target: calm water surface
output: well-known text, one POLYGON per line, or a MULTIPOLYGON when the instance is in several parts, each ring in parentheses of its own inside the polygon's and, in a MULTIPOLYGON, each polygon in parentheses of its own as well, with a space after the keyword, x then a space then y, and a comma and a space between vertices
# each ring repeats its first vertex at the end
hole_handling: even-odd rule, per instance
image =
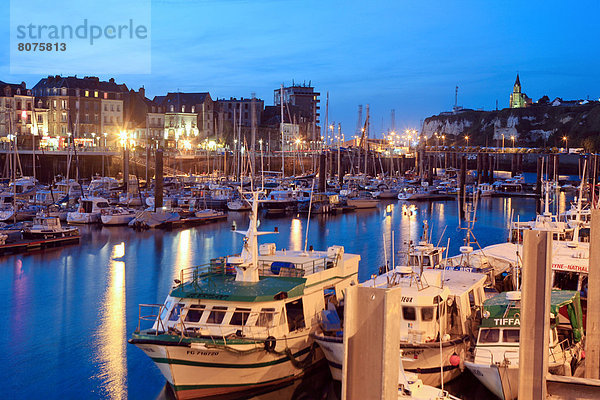
MULTIPOLYGON (((162 303, 181 269, 208 262, 212 258, 241 251, 242 237, 230 231, 233 223, 240 228, 247 227, 247 214, 230 213, 226 222, 183 230, 136 232, 125 227, 83 227, 81 244, 48 251, 0 258, 0 313, 5 320, 0 325, 0 379, 9 398, 69 399, 73 398, 152 399, 158 397, 166 381, 154 365, 139 349, 127 343, 127 338, 136 327, 139 303, 162 303)), ((450 238, 450 255, 457 254, 465 233, 458 229, 456 201, 417 204, 417 214, 411 217, 403 215, 400 202, 380 203, 379 208, 335 216, 314 216, 308 223, 305 216, 291 216, 276 219, 262 218, 260 229, 269 231, 278 226, 280 234, 261 237, 261 242, 275 242, 278 248, 303 249, 308 224, 308 245, 320 250, 334 244, 345 246, 345 251, 362 255, 358 279, 363 282, 385 262, 384 245, 389 258, 392 230, 395 234, 395 247, 398 251, 405 241, 419 239, 423 220, 428 220, 433 233, 433 241, 444 243, 450 238)), ((483 199, 478 207, 475 234, 482 247, 506 240, 511 211, 522 220, 531 219, 535 214, 535 199, 483 199)), ((470 386, 458 385, 453 390, 463 395, 470 386)), ((565 202, 561 195, 561 209, 565 202)))

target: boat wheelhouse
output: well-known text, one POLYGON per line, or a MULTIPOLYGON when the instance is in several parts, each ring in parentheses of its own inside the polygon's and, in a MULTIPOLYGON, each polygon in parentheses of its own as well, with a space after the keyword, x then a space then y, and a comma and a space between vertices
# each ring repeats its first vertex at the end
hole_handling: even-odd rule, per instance
MULTIPOLYGON (((425 269, 421 274, 409 267, 397 267, 360 285, 369 287, 384 288, 400 287, 402 291, 399 317, 401 320, 400 349, 405 357, 412 360, 403 365, 406 371, 416 373, 425 384, 439 386, 442 374, 444 383, 457 377, 461 371, 458 364, 451 361, 453 355, 462 359, 469 346, 469 339, 473 334, 474 327, 471 322, 476 313, 476 309, 482 305, 485 298, 484 288, 486 275, 462 271, 446 271, 438 269, 425 269)), ((342 331, 327 329, 323 323, 322 328, 313 335, 321 347, 328 360, 333 379, 341 380, 344 355, 342 331)))
MULTIPOLYGON (((509 400, 516 399, 518 394, 520 321, 520 292, 501 293, 485 301, 476 347, 465 365, 486 387, 500 399, 509 400)), ((572 376, 575 367, 582 357, 583 315, 578 291, 552 290, 551 297, 548 372, 554 374, 572 376)))
POLYGON ((258 245, 257 237, 265 232, 257 232, 258 195, 254 196, 249 229, 245 233, 244 246, 241 254, 212 260, 209 265, 184 269, 176 281, 176 285, 162 305, 140 305, 140 323, 149 320, 153 325, 145 330, 140 324, 129 340, 152 359, 173 388, 177 398, 182 399, 241 393, 251 390, 291 381, 302 375, 322 358, 322 354, 309 334, 318 328, 318 314, 326 308, 326 299, 331 296, 342 298, 344 288, 356 283, 360 256, 345 253, 342 246, 330 246, 327 251, 297 251, 277 250, 274 243, 258 245), (151 316, 146 316, 143 309, 152 308, 151 316))

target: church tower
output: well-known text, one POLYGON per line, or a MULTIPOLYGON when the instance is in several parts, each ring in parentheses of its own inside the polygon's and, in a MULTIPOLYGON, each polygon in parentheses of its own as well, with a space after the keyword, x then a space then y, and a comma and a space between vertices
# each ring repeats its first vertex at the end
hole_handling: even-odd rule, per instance
POLYGON ((528 98, 525 94, 521 92, 521 85, 520 80, 518 72, 516 78, 513 88, 513 91, 510 96, 510 108, 521 108, 526 107, 529 102, 528 98))

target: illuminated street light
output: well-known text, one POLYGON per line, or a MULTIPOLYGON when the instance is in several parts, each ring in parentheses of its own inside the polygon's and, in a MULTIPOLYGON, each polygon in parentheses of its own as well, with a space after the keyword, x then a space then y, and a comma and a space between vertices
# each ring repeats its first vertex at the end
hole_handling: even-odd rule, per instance
POLYGON ((515 145, 515 137, 513 134, 511 137, 512 142, 512 146, 514 149, 515 145))
POLYGON ((468 148, 469 145, 469 136, 465 136, 466 144, 468 148))

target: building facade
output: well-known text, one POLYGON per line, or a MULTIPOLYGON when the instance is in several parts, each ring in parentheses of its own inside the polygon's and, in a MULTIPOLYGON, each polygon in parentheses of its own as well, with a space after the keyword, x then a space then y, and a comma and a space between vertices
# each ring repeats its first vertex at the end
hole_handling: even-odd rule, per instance
POLYGON ((119 132, 123 122, 122 113, 122 87, 116 84, 112 78, 108 81, 101 81, 96 77, 64 77, 57 75, 41 79, 32 89, 33 93, 39 106, 48 109, 48 137, 57 137, 62 141, 71 137, 78 146, 90 146, 95 144, 103 135, 108 144, 117 143, 119 139, 119 132), (104 116, 107 116, 108 123, 104 124, 104 116), (117 103, 121 111, 116 111, 117 103), (104 105, 108 106, 104 112, 104 105))
MULTIPOLYGON (((320 110, 319 101, 320 93, 315 91, 309 81, 308 85, 300 85, 293 83, 291 86, 283 87, 283 102, 285 107, 284 112, 284 119, 291 123, 300 125, 300 135, 309 140, 318 140, 320 129, 320 110)), ((274 89, 274 106, 280 106, 282 98, 282 88, 274 89)))

